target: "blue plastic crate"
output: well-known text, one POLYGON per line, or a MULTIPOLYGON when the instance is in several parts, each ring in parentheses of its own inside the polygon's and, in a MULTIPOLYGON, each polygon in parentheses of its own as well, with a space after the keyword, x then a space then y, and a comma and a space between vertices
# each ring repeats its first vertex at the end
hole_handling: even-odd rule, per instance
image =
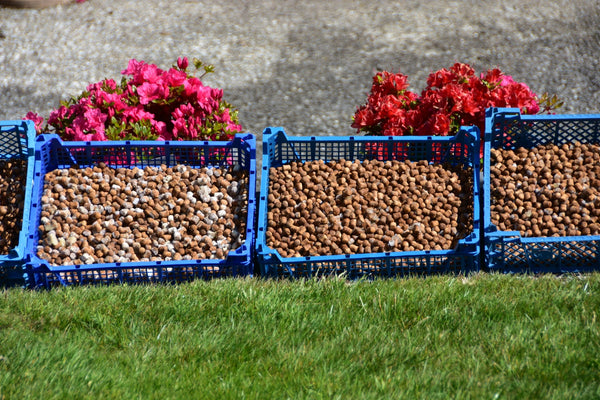
POLYGON ((447 273, 467 273, 479 270, 480 244, 480 222, 479 189, 480 185, 479 130, 475 127, 463 127, 455 137, 414 136, 400 137, 359 136, 353 137, 288 137, 282 128, 272 127, 263 131, 263 158, 257 229, 256 254, 261 275, 271 277, 311 277, 344 274, 350 279, 365 277, 390 277, 447 273), (352 161, 356 160, 377 159, 383 161, 395 159, 416 161, 427 160, 432 163, 447 163, 473 168, 473 232, 459 242, 455 249, 444 250, 413 251, 295 257, 282 257, 278 251, 266 245, 266 232, 268 224, 269 169, 291 162, 322 160, 326 162, 341 159, 352 161))
POLYGON ((486 128, 484 145, 483 212, 483 242, 485 264, 490 271, 511 272, 553 273, 582 272, 600 269, 600 236, 530 237, 522 237, 518 231, 500 231, 491 221, 491 200, 490 153, 491 149, 515 149, 521 147, 529 148, 550 143, 557 145, 578 141, 582 143, 600 143, 600 114, 592 115, 522 115, 517 108, 489 108, 486 114, 486 128))
POLYGON ((23 277, 22 266, 24 262, 27 236, 29 224, 29 213, 33 183, 34 169, 34 157, 35 127, 32 121, 21 120, 17 121, 0 121, 0 160, 5 160, 18 159, 26 161, 26 184, 24 190, 24 204, 22 221, 18 221, 20 228, 18 245, 7 254, 0 254, 0 282, 6 283, 23 277))
POLYGON ((64 142, 55 135, 40 135, 36 141, 35 182, 30 215, 30 227, 27 251, 29 258, 26 268, 29 287, 48 287, 59 285, 124 282, 133 283, 176 282, 199 278, 204 279, 229 276, 247 276, 253 274, 253 249, 255 236, 254 223, 256 212, 256 150, 255 137, 250 134, 238 134, 232 141, 162 142, 158 141, 88 142, 64 142), (37 256, 37 245, 39 241, 39 227, 45 174, 58 168, 94 166, 98 161, 115 168, 127 168, 183 164, 197 168, 207 167, 211 168, 237 166, 248 172, 248 192, 245 240, 241 247, 229 252, 225 259, 210 259, 155 261, 121 262, 99 264, 51 265, 48 261, 37 256))

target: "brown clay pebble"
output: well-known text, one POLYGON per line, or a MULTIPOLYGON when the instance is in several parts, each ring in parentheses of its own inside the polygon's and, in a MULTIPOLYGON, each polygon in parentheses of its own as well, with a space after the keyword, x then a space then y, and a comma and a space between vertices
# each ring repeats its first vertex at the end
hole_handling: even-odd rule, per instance
POLYGON ((557 237, 600 234, 600 146, 575 142, 558 146, 549 144, 528 149, 520 148, 513 150, 492 149, 490 160, 490 180, 491 220, 499 229, 505 231, 512 230, 519 231, 523 237, 542 237, 553 236, 557 237))
POLYGON ((23 160, 13 159, 15 160, 0 160, 0 255, 7 255, 11 250, 19 245, 19 234, 22 224, 26 173, 27 163, 23 160))
POLYGON ((245 238, 248 191, 248 172, 232 168, 223 171, 209 168, 195 169, 184 165, 137 168, 111 168, 101 163, 92 168, 76 169, 56 169, 45 176, 39 232, 38 255, 54 265, 103 263, 111 262, 188 260, 200 258, 223 259, 228 252, 241 246, 245 238), (209 253, 199 253, 198 245, 202 240, 213 250, 209 253), (218 206, 216 211, 211 211, 214 203, 218 206), (230 235, 224 236, 226 230, 230 235))
POLYGON ((322 161, 294 162, 270 170, 269 182, 267 244, 278 251, 285 257, 419 250, 450 249, 454 248, 458 240, 472 232, 473 201, 472 170, 437 164, 430 164, 425 161, 413 162, 365 160, 364 162, 340 160, 327 163, 322 161))

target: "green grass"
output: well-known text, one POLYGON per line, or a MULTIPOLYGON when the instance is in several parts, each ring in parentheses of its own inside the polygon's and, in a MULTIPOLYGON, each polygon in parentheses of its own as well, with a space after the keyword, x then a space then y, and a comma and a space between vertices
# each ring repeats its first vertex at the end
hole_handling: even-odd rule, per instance
POLYGON ((26 291, 10 289, 0 292, 0 399, 45 399, 86 398, 94 399, 247 398, 373 399, 392 398, 423 399, 600 399, 600 328, 597 314, 600 310, 600 274, 556 277, 507 276, 482 274, 467 278, 457 277, 348 282, 342 279, 299 281, 278 281, 254 279, 233 279, 168 286, 125 286, 62 288, 49 291, 26 291))

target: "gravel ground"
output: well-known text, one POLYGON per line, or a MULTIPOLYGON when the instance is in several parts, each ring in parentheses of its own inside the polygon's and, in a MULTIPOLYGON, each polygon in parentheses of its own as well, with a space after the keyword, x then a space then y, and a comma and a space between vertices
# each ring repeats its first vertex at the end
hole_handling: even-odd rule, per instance
POLYGON ((364 103, 375 69, 400 71, 408 75, 413 89, 422 90, 428 73, 458 61, 470 63, 477 71, 498 67, 529 85, 535 92, 556 94, 566 102, 562 113, 600 113, 600 0, 540 1, 421 1, 395 0, 373 1, 314 0, 301 2, 277 0, 232 0, 225 2, 181 0, 89 0, 81 4, 71 4, 40 10, 0 8, 0 120, 21 119, 30 109, 46 116, 63 99, 80 93, 87 84, 107 77, 118 78, 130 58, 141 59, 167 69, 180 56, 196 57, 216 66, 216 73, 205 78, 204 84, 224 88, 226 100, 239 109, 240 121, 246 131, 258 134, 268 125, 282 126, 292 135, 349 135, 355 132, 349 125, 356 107, 364 103))

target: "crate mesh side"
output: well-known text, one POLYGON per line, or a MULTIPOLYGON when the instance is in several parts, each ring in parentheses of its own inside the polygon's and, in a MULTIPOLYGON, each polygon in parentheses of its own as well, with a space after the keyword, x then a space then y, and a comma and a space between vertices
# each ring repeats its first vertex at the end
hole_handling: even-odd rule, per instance
POLYGON ((52 271, 45 267, 39 267, 31 272, 36 274, 37 286, 51 287, 65 285, 106 284, 122 283, 137 284, 146 283, 183 282, 198 279, 209 279, 230 276, 243 276, 247 274, 248 266, 244 264, 238 265, 226 265, 190 264, 183 266, 172 267, 160 266, 147 266, 128 268, 97 268, 80 270, 76 267, 70 268, 57 268, 57 271, 52 271))
POLYGON ((378 258, 362 258, 358 256, 344 260, 326 260, 322 261, 312 260, 294 262, 290 261, 271 263, 266 265, 269 276, 279 276, 296 278, 309 277, 321 277, 333 275, 344 275, 351 279, 385 277, 397 277, 417 275, 429 275, 453 273, 467 273, 476 269, 473 260, 473 255, 463 254, 453 254, 449 255, 415 255, 389 256, 378 258))
POLYGON ((560 145, 577 141, 581 143, 591 143, 595 144, 600 143, 600 120, 596 119, 540 119, 526 118, 520 119, 512 118, 500 118, 495 122, 494 129, 494 136, 492 144, 492 148, 497 148, 514 149, 520 147, 531 148, 539 145, 552 144, 560 145))
POLYGON ((248 170, 249 159, 239 149, 233 150, 226 146, 200 145, 179 145, 155 146, 139 144, 109 145, 79 145, 63 144, 63 151, 54 151, 48 156, 55 157, 55 162, 58 168, 68 168, 76 163, 81 167, 92 166, 100 162, 112 167, 130 167, 134 166, 141 167, 158 167, 164 164, 170 167, 179 164, 183 164, 195 167, 227 167, 233 165, 239 165, 248 170))
POLYGON ((343 159, 352 161, 357 160, 376 159, 381 161, 396 160, 403 161, 407 160, 414 161, 426 160, 433 163, 439 163, 448 162, 454 165, 462 165, 471 166, 473 162, 472 157, 475 150, 473 143, 468 142, 466 136, 459 136, 454 140, 439 140, 423 137, 414 137, 407 141, 405 137, 399 137, 394 140, 379 139, 365 140, 355 140, 350 139, 333 140, 329 138, 325 141, 292 138, 284 140, 278 140, 269 155, 272 166, 279 166, 284 163, 292 161, 309 161, 322 160, 326 162, 343 159))
POLYGON ((513 271, 551 272, 584 271, 597 270, 600 265, 600 240, 546 242, 541 240, 537 242, 521 243, 517 242, 501 243, 495 244, 495 254, 502 256, 502 263, 495 259, 493 265, 513 271))
POLYGON ((27 126, 25 123, 17 124, 17 121, 13 122, 6 121, 0 121, 0 159, 6 159, 19 158, 23 159, 27 157, 28 153, 27 151, 28 147, 28 135, 27 126))

